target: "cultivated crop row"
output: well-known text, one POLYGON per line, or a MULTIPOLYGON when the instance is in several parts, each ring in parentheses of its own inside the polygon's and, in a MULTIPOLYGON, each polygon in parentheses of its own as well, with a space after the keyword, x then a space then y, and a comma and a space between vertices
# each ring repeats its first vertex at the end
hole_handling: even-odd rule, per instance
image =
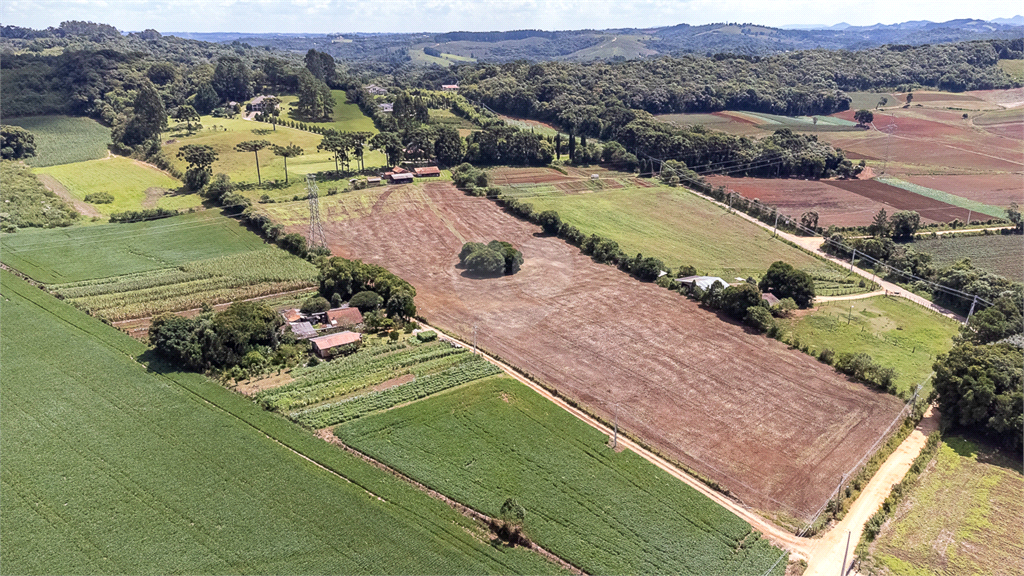
POLYGON ((422 398, 441 391, 485 377, 500 373, 499 369, 479 356, 466 354, 466 361, 438 373, 425 376, 409 383, 384 390, 370 393, 342 402, 323 406, 292 414, 291 417, 299 423, 312 428, 321 428, 346 422, 376 411, 385 410, 396 405, 422 398))
POLYGON ((187 263, 176 268, 52 286, 52 290, 76 306, 98 317, 114 321, 147 316, 166 311, 174 311, 262 296, 310 286, 316 282, 316 269, 307 262, 277 249, 267 248, 256 251, 187 263))
POLYGON ((283 411, 292 410, 312 405, 411 373, 420 376, 444 369, 461 362, 466 349, 456 348, 446 343, 436 343, 426 346, 419 346, 382 355, 364 356, 360 353, 323 365, 325 369, 309 373, 286 386, 265 391, 257 397, 257 401, 266 408, 283 411))

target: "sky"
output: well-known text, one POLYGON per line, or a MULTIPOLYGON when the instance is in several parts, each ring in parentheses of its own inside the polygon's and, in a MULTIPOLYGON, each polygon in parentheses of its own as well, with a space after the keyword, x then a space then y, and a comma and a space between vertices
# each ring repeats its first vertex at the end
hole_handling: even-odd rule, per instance
POLYGON ((0 24, 42 29, 67 20, 83 20, 113 25, 123 31, 138 31, 150 28, 163 32, 333 33, 360 32, 443 32, 459 30, 478 31, 532 29, 556 30, 660 27, 684 23, 696 25, 718 22, 739 22, 778 26, 800 24, 833 24, 844 22, 854 25, 889 24, 913 20, 943 21, 964 18, 988 19, 1009 18, 1024 12, 1020 0, 985 0, 967 3, 947 0, 859 0, 854 3, 809 0, 643 0, 634 2, 603 0, 243 0, 0 0, 0 24))

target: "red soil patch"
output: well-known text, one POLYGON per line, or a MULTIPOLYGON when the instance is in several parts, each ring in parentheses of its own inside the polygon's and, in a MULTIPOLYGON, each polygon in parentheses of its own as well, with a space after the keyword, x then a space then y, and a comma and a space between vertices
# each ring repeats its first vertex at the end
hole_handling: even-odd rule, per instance
POLYGON ((551 168, 496 168, 489 171, 494 182, 498 185, 506 185, 530 183, 544 183, 557 182, 571 180, 571 178, 551 168))
POLYGON ((915 184, 942 191, 972 200, 999 207, 1007 207, 1012 201, 1024 205, 1024 177, 1020 174, 994 174, 992 175, 968 175, 906 176, 906 180, 915 184))
POLYGON ((806 211, 818 212, 820 226, 861 226, 870 224, 875 214, 883 208, 892 213, 890 205, 855 192, 837 187, 830 181, 782 179, 737 178, 722 176, 712 176, 707 179, 716 186, 724 186, 749 199, 757 199, 766 204, 776 206, 782 214, 797 218, 806 211))
POLYGON ((752 125, 761 125, 767 123, 763 121, 759 122, 748 116, 740 114, 734 114, 727 111, 725 112, 713 112, 712 115, 728 119, 733 122, 752 125))
POLYGON ((1024 122, 1014 122, 1010 123, 1005 123, 981 127, 986 131, 998 136, 1024 141, 1024 122))
POLYGON ((958 218, 964 222, 968 219, 969 211, 949 204, 873 180, 849 180, 847 181, 829 181, 829 184, 836 187, 884 204, 889 208, 889 214, 901 210, 912 210, 918 212, 924 221, 949 222, 958 218))
POLYGON ((477 325, 480 345, 611 420, 615 401, 620 401, 619 425, 729 489, 746 504, 764 510, 783 510, 806 520, 826 500, 840 476, 854 466, 902 407, 898 399, 847 381, 831 368, 780 343, 721 319, 689 300, 654 285, 637 282, 612 267, 597 264, 561 240, 541 234, 539 228, 509 216, 487 199, 468 199, 446 182, 424 184, 431 206, 399 213, 385 211, 361 218, 324 223, 333 253, 383 265, 416 286, 418 310, 437 326, 466 335, 477 325), (504 239, 521 248, 526 260, 515 276, 487 279, 465 278, 456 267, 462 239, 471 240, 504 239), (625 312, 621 302, 632 303, 625 312))

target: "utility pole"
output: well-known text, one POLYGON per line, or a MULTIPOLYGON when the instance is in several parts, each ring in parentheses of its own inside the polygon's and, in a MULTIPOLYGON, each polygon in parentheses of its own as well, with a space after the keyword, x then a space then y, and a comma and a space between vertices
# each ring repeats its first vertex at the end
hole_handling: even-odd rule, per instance
POLYGON ((894 134, 897 130, 897 125, 891 120, 889 124, 885 127, 884 131, 887 135, 886 146, 886 157, 882 173, 886 173, 889 161, 890 155, 890 143, 893 132, 894 134))
POLYGON ((478 325, 474 324, 473 329, 473 352, 474 354, 478 354, 477 342, 477 326, 478 325))
POLYGON ((776 214, 773 232, 773 236, 774 238, 777 234, 777 227, 780 214, 777 212, 776 214))
POLYGON ((856 257, 856 253, 857 251, 854 247, 853 252, 851 258, 851 273, 854 269, 854 264, 856 257))
POLYGON ((310 247, 326 247, 326 241, 324 232, 320 218, 320 213, 318 197, 318 189, 314 174, 306 174, 306 181, 310 214, 309 221, 309 227, 308 234, 310 247))
POLYGON ((854 309, 854 305, 851 305, 849 314, 848 315, 848 324, 849 326, 852 321, 852 310, 854 309))
POLYGON ((848 529, 848 536, 847 540, 846 549, 844 552, 844 557, 843 564, 841 568, 840 576, 845 576, 846 570, 846 564, 849 547, 851 535, 851 533, 848 529))
POLYGON ((969 213, 968 218, 966 224, 969 228, 971 221, 972 211, 973 210, 969 209, 969 213))
POLYGON ((968 315, 964 323, 967 324, 972 316, 976 306, 978 300, 978 296, 976 295, 975 295, 968 315))

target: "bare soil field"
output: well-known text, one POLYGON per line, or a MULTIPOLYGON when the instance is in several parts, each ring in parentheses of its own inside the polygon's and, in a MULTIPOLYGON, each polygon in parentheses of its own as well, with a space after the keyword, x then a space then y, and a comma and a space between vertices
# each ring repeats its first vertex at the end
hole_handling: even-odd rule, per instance
POLYGON ((732 190, 749 199, 758 199, 762 202, 777 206, 783 214, 797 218, 806 211, 816 211, 819 216, 819 226, 861 226, 870 224, 875 214, 883 207, 890 214, 899 210, 916 210, 925 222, 948 222, 956 218, 967 221, 968 210, 872 180, 819 180, 736 178, 721 176, 712 176, 707 179, 716 186, 720 185, 732 190))
POLYGON ((724 186, 749 199, 758 199, 764 203, 776 206, 785 215, 797 218, 806 211, 814 211, 819 214, 819 226, 860 226, 870 224, 874 215, 882 208, 891 209, 886 204, 853 192, 833 186, 831 182, 824 180, 742 178, 723 176, 711 176, 706 178, 715 186, 724 186))
POLYGON ((912 210, 918 212, 924 221, 933 222, 949 222, 958 218, 963 221, 967 221, 969 214, 968 210, 911 192, 874 180, 835 180, 828 183, 833 186, 862 196, 884 204, 890 208, 889 213, 902 210, 912 210))
MULTIPOLYGON (((888 151, 890 161, 889 172, 895 174, 972 174, 998 172, 1018 172, 1024 169, 1024 143, 1019 139, 977 128, 962 119, 962 112, 930 109, 895 110, 876 114, 873 123, 876 129, 863 132, 822 132, 818 138, 850 153, 850 157, 885 160, 888 151), (889 142, 886 134, 881 130, 891 123, 896 124, 896 131, 889 142)), ((847 111, 835 115, 840 118, 852 119, 853 111, 847 111)))
POLYGON ((909 176, 905 178, 909 182, 994 206, 1007 207, 1012 201, 1024 206, 1024 174, 1011 174, 972 175, 968 176, 960 175, 931 175, 909 176))
MULTIPOLYGON (((478 344, 610 420, 618 409, 619 424, 668 455, 720 483, 745 504, 765 511, 782 511, 807 520, 827 498, 837 482, 864 454, 901 409, 900 400, 846 380, 829 367, 778 342, 721 319, 683 297, 653 285, 640 283, 609 266, 595 264, 577 249, 502 211, 484 198, 471 201, 448 183, 424 184, 423 209, 400 212, 386 209, 356 218, 324 222, 329 244, 334 254, 384 265, 416 286, 418 312, 435 325, 467 337, 475 333, 478 344), (515 276, 485 279, 468 277, 456 268, 462 241, 507 240, 522 250, 526 262, 515 276)), ((288 230, 302 232, 301 225, 288 230)))
POLYGON ((568 181, 574 180, 575 178, 563 174, 552 168, 513 168, 499 167, 488 171, 492 179, 493 183, 500 186, 505 185, 536 183, 548 183, 568 181))
POLYGON ((966 94, 976 97, 989 103, 1008 108, 1024 106, 1024 88, 1015 88, 1006 90, 980 90, 967 92, 966 94))

